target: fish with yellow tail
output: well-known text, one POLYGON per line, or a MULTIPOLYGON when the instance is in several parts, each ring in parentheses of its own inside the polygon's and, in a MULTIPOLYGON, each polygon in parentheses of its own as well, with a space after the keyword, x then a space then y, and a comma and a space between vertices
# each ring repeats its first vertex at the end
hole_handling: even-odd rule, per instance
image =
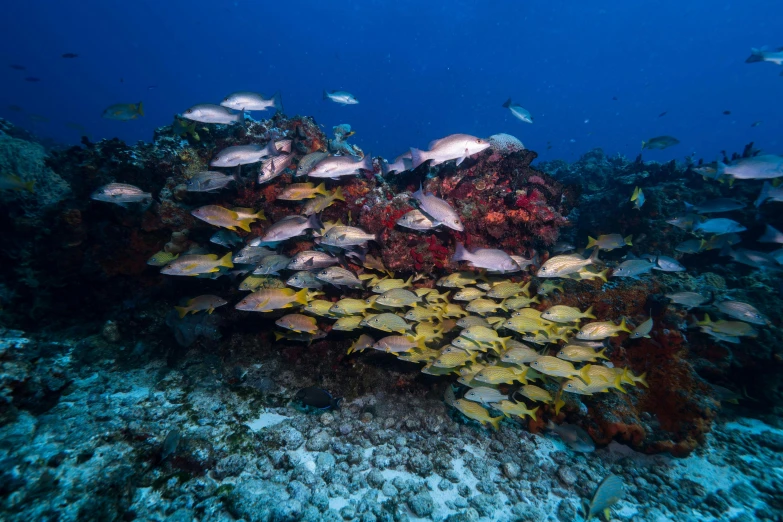
POLYGON ((557 358, 573 362, 594 362, 599 358, 607 360, 609 359, 604 354, 606 348, 597 353, 593 348, 579 345, 565 345, 557 354, 557 358))
POLYGON ((509 384, 518 381, 524 384, 527 384, 526 376, 529 369, 528 367, 521 368, 512 366, 508 367, 496 366, 487 366, 473 377, 480 382, 490 384, 509 384))
POLYGON ((19 176, 12 174, 4 173, 0 175, 0 190, 11 190, 18 191, 25 190, 33 194, 35 181, 33 180, 25 182, 19 176))
POLYGON ((326 196, 317 196, 309 200, 305 205, 303 209, 303 214, 309 216, 314 214, 318 214, 330 206, 336 201, 345 201, 342 187, 338 187, 334 192, 326 196))
POLYGON ((495 431, 499 430, 500 421, 504 418, 503 416, 493 417, 490 416, 488 410, 475 402, 464 399, 461 399, 454 401, 453 406, 464 415, 469 418, 478 422, 483 426, 490 424, 495 431))
POLYGON ((247 296, 234 307, 238 310, 256 312, 270 312, 281 309, 290 308, 296 305, 304 306, 308 304, 308 290, 306 289, 297 292, 289 288, 271 288, 256 291, 247 296))
POLYGON ((324 182, 317 186, 312 183, 299 183, 289 185, 277 198, 277 199, 289 201, 297 201, 314 198, 319 195, 324 196, 328 196, 329 194, 326 189, 324 182))
POLYGON ((584 509, 584 516, 586 521, 588 521, 597 515, 602 513, 607 521, 611 519, 611 512, 609 508, 624 498, 625 494, 625 487, 621 478, 615 475, 611 474, 604 479, 598 487, 590 502, 585 502, 584 509))
POLYGON ((221 258, 214 254, 202 255, 184 255, 172 261, 161 269, 161 274, 169 275, 188 276, 196 276, 210 273, 219 272, 221 268, 233 268, 232 255, 230 251, 226 255, 221 258))
POLYGON ((627 326, 624 317, 619 326, 610 321, 587 323, 577 332, 576 337, 577 339, 589 341, 596 341, 605 339, 609 337, 615 337, 621 332, 633 333, 627 326))
POLYGON ((557 323, 567 323, 578 322, 583 319, 593 319, 597 318, 593 314, 593 307, 591 306, 584 312, 582 312, 577 308, 561 305, 554 305, 541 313, 540 318, 557 323))
POLYGON ((215 295, 202 295, 187 301, 186 305, 181 307, 175 307, 178 313, 180 318, 182 318, 189 313, 195 313, 199 311, 207 311, 210 315, 214 310, 214 309, 227 304, 227 301, 215 295))
POLYGON ((356 352, 363 351, 372 347, 375 343, 374 339, 368 335, 363 334, 358 338, 356 339, 348 349, 347 353, 350 354, 356 352))
POLYGON ((578 254, 561 255, 550 258, 541 266, 536 275, 539 277, 549 278, 556 277, 564 277, 570 274, 578 272, 584 267, 595 264, 600 261, 598 257, 599 250, 597 247, 587 259, 578 254))
POLYGON ((493 403, 492 406, 503 413, 507 417, 515 415, 521 418, 528 416, 535 420, 536 420, 536 413, 540 406, 535 407, 531 411, 523 402, 515 403, 508 400, 504 400, 498 403, 493 403))
POLYGON ((314 318, 300 314, 289 314, 282 317, 275 322, 276 325, 296 333, 300 333, 315 334, 318 330, 316 322, 314 318))
POLYGON ((543 374, 551 376, 571 378, 576 377, 580 378, 589 384, 591 382, 588 374, 589 366, 586 366, 580 370, 577 370, 572 363, 552 356, 541 356, 529 364, 531 368, 543 374))
POLYGON ((605 235, 600 235, 597 239, 590 236, 588 236, 588 243, 585 249, 590 249, 596 247, 600 249, 608 251, 626 246, 632 246, 632 235, 624 237, 619 234, 609 234, 605 235))
POLYGON ((214 226, 218 226, 232 230, 239 228, 246 231, 250 232, 250 224, 257 220, 263 220, 264 216, 262 211, 252 214, 245 212, 239 213, 217 205, 207 205, 196 209, 191 212, 193 216, 214 226))

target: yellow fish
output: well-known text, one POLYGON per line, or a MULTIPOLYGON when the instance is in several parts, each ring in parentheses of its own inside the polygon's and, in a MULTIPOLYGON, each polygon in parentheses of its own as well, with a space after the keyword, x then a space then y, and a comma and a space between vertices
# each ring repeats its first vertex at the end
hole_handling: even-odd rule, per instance
POLYGON ((184 307, 174 307, 177 311, 180 318, 182 318, 189 313, 195 313, 199 311, 207 311, 210 315, 214 310, 216 308, 224 305, 228 302, 216 295, 202 295, 189 300, 184 307))
POLYGON ((441 353, 437 350, 427 348, 423 350, 414 350, 403 355, 398 356, 398 359, 410 362, 419 363, 423 362, 426 363, 430 363, 436 359, 439 355, 441 353))
POLYGON ((307 297, 307 289, 303 289, 298 292, 288 288, 276 288, 272 289, 264 289, 256 291, 242 299, 235 307, 238 310, 258 312, 270 312, 275 310, 293 307, 296 304, 304 306, 308 304, 307 297))
POLYGON ((361 324, 364 326, 369 326, 376 329, 387 332, 394 332, 402 334, 409 332, 411 328, 403 318, 393 313, 384 313, 365 317, 361 324))
POLYGON ((528 291, 531 282, 529 282, 523 286, 521 283, 515 283, 508 281, 503 281, 492 286, 487 294, 487 297, 498 298, 504 299, 522 294, 526 297, 530 297, 528 291))
POLYGON ((518 364, 529 363, 537 359, 539 356, 538 352, 524 345, 516 347, 510 348, 501 355, 500 359, 502 362, 518 364))
POLYGON ((312 199, 306 204, 302 212, 305 215, 319 214, 324 210, 333 204, 337 200, 345 202, 344 196, 342 191, 342 187, 338 187, 334 192, 326 196, 319 196, 312 199))
POLYGON ((262 211, 256 214, 250 214, 244 211, 241 217, 238 212, 216 205, 208 205, 192 210, 191 214, 201 220, 213 225, 218 226, 232 230, 240 229, 250 232, 250 223, 264 218, 262 211))
POLYGON ((357 338, 348 349, 347 353, 350 354, 354 352, 362 351, 371 348, 375 343, 374 339, 368 335, 362 334, 358 339, 357 338))
POLYGON ((11 190, 18 191, 25 190, 33 194, 35 181, 33 180, 26 182, 22 180, 19 176, 13 174, 3 173, 0 176, 0 190, 11 190))
POLYGON ((343 316, 361 314, 366 310, 372 306, 372 303, 368 303, 364 300, 359 299, 345 298, 334 304, 328 312, 333 315, 343 316))
POLYGON ((537 295, 531 298, 524 296, 520 296, 516 297, 512 297, 507 299, 504 304, 508 310, 517 310, 526 307, 530 306, 532 304, 538 304, 539 302, 537 295))
POLYGON ((560 350, 557 355, 558 358, 574 362, 594 362, 599 358, 610 360, 604 354, 606 348, 597 353, 593 348, 579 345, 567 345, 560 350))
POLYGON ((517 392, 531 400, 541 402, 550 403, 554 400, 551 394, 542 388, 537 386, 528 384, 521 387, 517 392))
POLYGON ((232 255, 229 251, 226 255, 219 259, 217 255, 213 254, 203 255, 184 255, 172 261, 163 268, 160 273, 168 275, 195 276, 216 272, 219 272, 221 267, 226 268, 233 268, 232 255))
POLYGON ((444 318, 461 317, 469 315, 460 305, 453 303, 445 303, 442 310, 442 315, 444 318))
POLYGON ((469 304, 465 307, 465 311, 477 313, 481 315, 485 315, 489 313, 493 313, 497 310, 501 310, 505 311, 507 310, 503 303, 497 303, 489 299, 479 298, 469 302, 469 304))
POLYGON ((244 291, 254 291, 266 285, 272 278, 264 275, 250 274, 239 285, 238 289, 244 291))
POLYGON ((554 305, 541 313, 541 318, 558 323, 568 323, 577 322, 584 318, 596 319, 592 312, 592 305, 584 312, 579 311, 579 309, 572 307, 561 305, 554 305))
POLYGON ((590 366, 586 366, 580 370, 575 369, 572 363, 550 356, 542 356, 530 363, 530 367, 545 375, 570 378, 575 377, 581 377, 586 383, 590 384, 590 378, 588 374, 590 366))
POLYGON ((313 334, 318 331, 318 327, 314 318, 300 314, 288 314, 278 319, 275 323, 276 325, 297 333, 304 333, 313 334))
POLYGON ((536 412, 539 408, 538 406, 530 411, 524 403, 514 403, 508 400, 504 400, 499 403, 493 403, 492 406, 503 413, 506 417, 510 417, 512 415, 516 415, 523 419, 525 415, 528 416, 535 420, 536 418, 536 412))
POLYGON ((417 306, 407 312, 404 317, 405 319, 417 322, 424 321, 428 321, 432 319, 440 319, 442 313, 440 308, 433 306, 425 307, 417 306))
POLYGON ((324 300, 312 300, 306 304, 303 310, 318 316, 330 318, 336 318, 330 311, 334 303, 330 301, 324 300))
POLYGON ((577 333, 576 338, 582 340, 599 341, 611 337, 617 336, 621 332, 633 333, 629 328, 628 330, 624 317, 619 326, 609 321, 588 323, 582 326, 582 327, 577 333))
POLYGON ((457 350, 447 353, 441 352, 439 356, 432 362, 432 366, 443 368, 451 368, 464 365, 469 362, 475 364, 477 355, 478 354, 457 350))
POLYGON ((490 417, 488 410, 475 402, 463 399, 459 399, 453 403, 453 406, 465 416, 477 421, 484 425, 489 423, 496 432, 499 428, 499 423, 504 418, 503 416, 495 417, 496 418, 490 417))
POLYGON ((473 378, 478 381, 490 384, 510 384, 517 381, 527 384, 526 376, 528 369, 526 366, 522 368, 494 366, 487 366, 476 375, 473 378))
POLYGON ((451 288, 462 288, 470 285, 474 285, 479 281, 480 276, 472 272, 458 271, 441 278, 436 283, 436 285, 451 288))
POLYGON ((176 259, 179 257, 179 254, 173 254, 169 252, 164 251, 160 251, 148 259, 147 264, 153 266, 163 266, 176 259))
POLYGON ((465 287, 457 292, 453 297, 454 300, 459 301, 472 301, 479 298, 484 297, 486 293, 474 287, 465 287))
POLYGON ((398 279, 385 279, 379 280, 370 286, 371 291, 378 294, 382 294, 390 290, 407 288, 411 286, 413 276, 409 276, 408 280, 398 279))
POLYGON ((352 331, 359 328, 361 323, 364 318, 360 315, 350 316, 342 317, 337 320, 332 327, 332 330, 343 331, 352 331))
POLYGON ((289 185, 277 198, 277 199, 289 201, 301 201, 299 200, 314 198, 318 195, 327 196, 328 193, 325 187, 325 182, 315 187, 313 183, 299 183, 289 185))

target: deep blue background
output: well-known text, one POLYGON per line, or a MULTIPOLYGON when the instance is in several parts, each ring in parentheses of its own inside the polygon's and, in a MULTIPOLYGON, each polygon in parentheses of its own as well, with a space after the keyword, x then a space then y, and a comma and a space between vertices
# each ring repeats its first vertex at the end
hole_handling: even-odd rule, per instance
POLYGON ((783 2, 776 0, 717 1, 713 0, 497 1, 366 1, 359 2, 215 0, 70 1, 28 0, 5 4, 0 22, 0 116, 66 143, 77 143, 80 133, 66 124, 82 124, 93 139, 117 136, 129 141, 151 139, 153 128, 170 123, 173 115, 198 102, 216 102, 233 90, 282 91, 286 113, 310 115, 327 127, 346 122, 358 132, 354 140, 366 151, 392 158, 410 146, 425 147, 429 141, 458 131, 483 136, 499 132, 514 134, 544 159, 573 159, 594 146, 634 157, 643 139, 662 134, 674 135, 683 143, 667 150, 645 153, 647 159, 669 160, 693 153, 711 160, 721 149, 738 150, 750 140, 769 153, 782 153, 783 68, 768 63, 744 64, 751 47, 783 45, 779 22, 783 19, 783 2), (109 104, 144 101, 147 117, 129 122, 102 120, 101 113, 109 104), (356 94, 361 104, 345 107, 321 100, 322 89, 344 89, 356 94), (519 122, 500 106, 510 96, 534 115, 534 125, 519 122), (66 51, 80 54, 75 60, 59 57, 66 51), (24 76, 40 76, 40 83, 25 82, 24 76), (12 70, 10 64, 25 64, 27 71, 12 70), (20 105, 26 112, 11 111, 7 105, 20 105))

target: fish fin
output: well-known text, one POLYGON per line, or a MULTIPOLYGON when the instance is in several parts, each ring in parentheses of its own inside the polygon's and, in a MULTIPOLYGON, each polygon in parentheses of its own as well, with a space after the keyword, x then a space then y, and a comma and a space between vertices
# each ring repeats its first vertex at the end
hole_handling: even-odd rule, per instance
POLYGON ((452 261, 467 261, 468 253, 462 243, 458 243, 456 247, 455 253, 453 257, 452 256, 452 261))
POLYGON ((504 416, 500 415, 502 416, 494 417, 495 418, 490 417, 489 416, 488 421, 492 426, 495 431, 498 431, 499 429, 500 422, 503 420, 504 416))
MULTIPOLYGON (((600 250, 599 248, 595 248, 592 254, 588 257, 589 264, 595 264, 601 261, 598 256, 600 250)), ((562 291, 562 284, 561 286, 561 293, 562 291)))
POLYGON ((580 370, 579 371, 579 376, 587 385, 591 385, 591 380, 589 376, 589 371, 590 365, 586 365, 580 370))
POLYGON ((693 212, 694 205, 687 202, 682 202, 684 203, 686 212, 690 213, 693 212))
POLYGON ((246 127, 245 112, 244 108, 240 110, 238 114, 238 122, 242 127, 246 127))
POLYGON ((330 99, 329 96, 328 92, 325 90, 323 90, 323 94, 322 98, 323 100, 327 100, 330 99))
POLYGON ((275 340, 278 341, 284 338, 284 334, 276 331, 274 332, 275 340))
POLYGON ((179 316, 180 319, 184 318, 187 314, 189 311, 189 309, 185 307, 174 307, 177 312, 178 312, 179 316))
POLYGON ((760 193, 758 197, 755 202, 755 206, 758 207, 763 203, 769 198, 769 193, 772 188, 772 186, 769 181, 765 181, 763 185, 760 193))
POLYGON ((715 175, 713 179, 717 180, 726 175, 726 167, 727 165, 720 159, 722 158, 718 158, 716 161, 716 171, 715 175))
POLYGON ((232 260, 233 254, 232 252, 228 252, 227 254, 220 259, 218 266, 220 266, 228 268, 233 268, 234 266, 232 260))
POLYGON ((503 103, 502 107, 506 108, 510 108, 510 107, 512 104, 512 100, 513 99, 509 98, 503 103))
POLYGON ((632 240, 633 236, 632 234, 627 236, 624 239, 625 244, 628 246, 633 246, 632 244, 632 240))
POLYGON ((236 226, 240 227, 239 228, 248 232, 251 232, 250 225, 253 221, 253 219, 243 219, 245 220, 240 220, 236 226))
POLYGON ((370 172, 374 172, 373 159, 371 153, 367 153, 364 157, 360 162, 359 168, 366 170, 370 172))
POLYGON ((595 247, 597 243, 597 240, 594 238, 590 236, 588 236, 588 243, 586 247, 586 249, 589 249, 595 247))
POLYGON ((344 195, 342 189, 342 187, 338 187, 335 191, 332 196, 334 200, 339 200, 344 202, 345 200, 344 195))
POLYGON ((584 312, 583 317, 589 319, 596 319, 596 316, 594 316, 593 311, 593 307, 592 305, 584 312))
POLYGON ((416 347, 422 350, 426 350, 427 348, 426 343, 427 345, 427 340, 425 339, 423 335, 417 337, 417 345, 416 347))
POLYGON ((649 386, 646 379, 647 372, 643 372, 640 376, 637 377, 638 382, 642 383, 646 388, 649 388, 649 386))
MULTIPOLYGON (((422 151, 415 148, 411 148, 411 157, 413 169, 415 169, 422 164, 428 160, 429 158, 426 157, 426 151, 422 151)), ((421 187, 420 190, 421 193, 421 187)))
POLYGON ((532 410, 529 411, 529 414, 531 418, 535 421, 536 419, 536 413, 538 409, 539 411, 540 406, 538 406, 532 410))
POLYGON ((641 148, 644 149, 647 143, 647 142, 643 140, 642 143, 641 148))
POLYGON ((466 149, 464 154, 460 157, 456 159, 456 166, 460 166, 463 161, 468 157, 468 153, 467 149, 466 149))
POLYGON ((619 326, 619 331, 622 331, 630 333, 633 332, 629 329, 628 329, 625 318, 623 317, 619 326))
POLYGON ((614 382, 614 388, 621 392, 622 393, 627 394, 627 392, 623 389, 621 385, 622 383, 622 374, 618 374, 615 379, 614 382))
POLYGON ((325 196, 329 195, 328 194, 325 187, 325 183, 322 182, 321 184, 317 186, 314 190, 314 193, 319 194, 325 196))
POLYGON ((137 111, 138 115, 143 116, 145 115, 143 107, 143 102, 140 101, 137 106, 137 111))
POLYGON ((500 343, 503 349, 505 350, 506 348, 506 344, 508 340, 512 339, 512 336, 507 336, 509 337, 504 337, 500 338, 500 343))
POLYGON ((272 99, 274 106, 277 110, 277 111, 282 113, 284 109, 283 108, 281 93, 279 91, 273 95, 272 99))
POLYGON ((295 297, 294 302, 295 302, 304 306, 308 305, 308 293, 307 289, 303 289, 300 291, 295 293, 295 297))
POLYGON ((596 354, 596 358, 601 358, 606 360, 610 360, 609 359, 604 353, 607 349, 608 348, 603 348, 602 350, 597 353, 596 354))

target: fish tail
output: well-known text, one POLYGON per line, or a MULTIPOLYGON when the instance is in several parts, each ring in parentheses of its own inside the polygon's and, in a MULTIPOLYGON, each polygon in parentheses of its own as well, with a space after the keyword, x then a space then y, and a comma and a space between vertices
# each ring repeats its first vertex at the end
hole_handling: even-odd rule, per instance
POLYGON ((185 307, 174 307, 175 309, 178 313, 180 319, 181 319, 185 317, 189 311, 189 309, 185 307))
POLYGON ((145 114, 143 107, 143 102, 140 101, 137 106, 137 111, 138 115, 142 116, 146 115, 145 114))
POLYGON ((333 199, 336 200, 345 201, 344 195, 342 189, 342 187, 338 187, 333 194, 333 199))
POLYGON ((429 159, 426 155, 426 151, 424 151, 414 148, 410 148, 411 152, 412 168, 414 169, 421 165, 429 159))
POLYGON ((583 318, 594 319, 596 319, 596 317, 593 313, 593 307, 592 305, 583 313, 583 318))
POLYGON ((586 247, 586 249, 589 249, 597 245, 597 240, 594 238, 590 236, 588 236, 588 243, 586 247))
POLYGON ((314 189, 314 193, 325 196, 329 195, 325 187, 325 182, 323 182, 314 189))
POLYGON ((284 338, 284 335, 281 333, 276 331, 274 332, 275 340, 278 341, 284 338))
POLYGON ((283 106, 281 93, 279 91, 273 95, 272 99, 274 106, 278 112, 283 112, 283 106))
POLYGON ((591 380, 589 376, 589 371, 590 365, 586 365, 580 370, 579 371, 579 376, 587 385, 591 385, 591 380))
POLYGON ((380 163, 381 173, 385 176, 389 174, 389 170, 388 163, 386 160, 381 159, 379 163, 380 163))
POLYGON ((723 162, 721 158, 716 159, 716 173, 713 179, 717 180, 721 178, 726 175, 726 164, 724 163, 723 162))
POLYGON ((536 419, 536 413, 540 406, 538 406, 532 410, 529 411, 529 414, 531 418, 535 421, 536 419))
POLYGON ((367 153, 361 161, 359 168, 372 172, 374 171, 373 158, 371 153, 367 153))
POLYGON ((458 243, 456 247, 455 253, 453 257, 452 256, 452 261, 468 261, 469 253, 465 249, 464 245, 462 243, 458 243))
POLYGON ((234 266, 232 261, 233 253, 229 252, 219 260, 219 262, 218 266, 226 267, 227 268, 233 268, 234 266))
POLYGON ((622 374, 618 374, 615 379, 614 384, 614 388, 621 392, 625 394, 628 393, 621 387, 622 381, 622 374))
MULTIPOLYGON (((598 256, 600 250, 599 248, 595 248, 593 252, 589 257, 588 260, 589 264, 595 264, 601 261, 598 256)), ((561 287, 561 291, 562 293, 562 289, 561 287)))
POLYGON ((243 219, 238 221, 236 225, 238 227, 248 232, 251 232, 250 223, 251 223, 255 220, 252 218, 248 219, 243 219))
POLYGON ((646 379, 646 371, 639 376, 635 379, 642 384, 647 388, 649 388, 649 386, 646 379))
POLYGON ((632 244, 632 240, 633 236, 632 234, 627 236, 624 239, 625 244, 628 246, 633 246, 632 244))
POLYGON ((751 55, 746 59, 745 63, 752 63, 759 62, 763 61, 763 53, 759 49, 753 48, 751 50, 751 55))
POLYGON ((607 349, 608 348, 604 348, 596 354, 597 359, 598 358, 601 358, 607 360, 609 360, 609 358, 604 354, 607 349))
POLYGON ((628 329, 625 318, 622 318, 621 323, 619 326, 619 331, 622 331, 630 333, 633 332, 629 329, 628 329))
POLYGON ((35 192, 34 191, 34 188, 35 180, 31 180, 31 181, 24 183, 24 189, 31 193, 35 192))
POLYGON ((304 306, 308 305, 308 291, 309 290, 305 289, 300 290, 302 291, 296 292, 294 302, 295 302, 304 306))
POLYGON ((686 202, 682 202, 684 203, 686 212, 692 212, 694 205, 690 203, 686 202))
POLYGON ((494 418, 490 417, 488 419, 489 422, 492 426, 495 431, 498 431, 499 429, 500 422, 503 420, 504 416, 499 416, 494 418))
POLYGON ((500 338, 500 343, 503 349, 505 350, 506 348, 506 344, 508 340, 512 339, 512 336, 507 336, 509 337, 504 337, 500 338))
POLYGON ((323 94, 322 98, 323 100, 327 100, 329 99, 329 95, 327 91, 325 90, 323 90, 323 94))
POLYGON ((760 194, 755 202, 755 206, 758 207, 763 203, 769 198, 769 193, 773 186, 767 181, 765 181, 762 187, 760 194))
POLYGON ((646 147, 647 143, 647 142, 643 140, 642 143, 641 148, 644 149, 646 147))
POLYGON ((507 108, 509 108, 512 104, 512 100, 513 99, 509 98, 503 103, 502 107, 507 108))
POLYGON ((418 335, 416 339, 417 343, 416 347, 421 350, 426 350, 427 348, 427 341, 423 334, 419 336, 418 335))
POLYGON ((258 220, 266 220, 266 218, 263 209, 259 209, 259 211, 254 214, 254 217, 258 220))
POLYGON ((597 274, 597 277, 603 281, 604 283, 608 282, 607 276, 609 269, 607 268, 597 274))

